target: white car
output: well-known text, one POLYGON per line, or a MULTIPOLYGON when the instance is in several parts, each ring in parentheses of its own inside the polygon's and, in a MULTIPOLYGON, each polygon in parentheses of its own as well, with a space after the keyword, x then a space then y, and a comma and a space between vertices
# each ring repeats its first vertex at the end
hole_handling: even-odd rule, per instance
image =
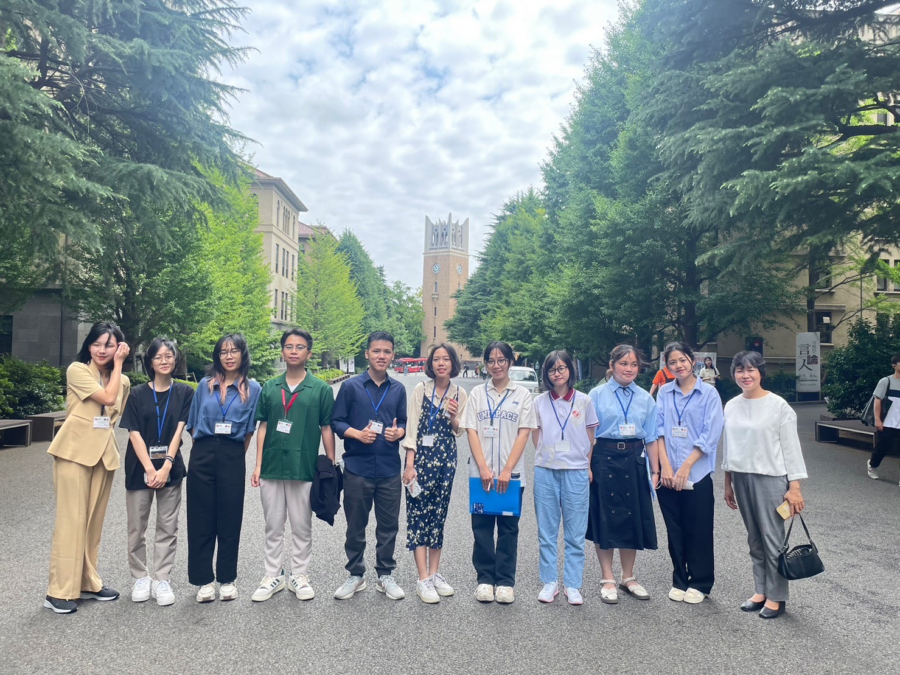
POLYGON ((510 366, 509 375, 510 380, 523 387, 533 394, 537 394, 540 384, 540 382, 534 369, 529 367, 515 366, 510 366))

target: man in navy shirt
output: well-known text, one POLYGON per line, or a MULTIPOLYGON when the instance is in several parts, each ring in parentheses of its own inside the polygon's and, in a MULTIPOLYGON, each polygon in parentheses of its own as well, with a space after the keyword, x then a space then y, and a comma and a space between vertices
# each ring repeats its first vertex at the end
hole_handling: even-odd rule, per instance
POLYGON ((350 599, 356 592, 366 589, 364 553, 366 545, 365 534, 370 512, 374 501, 376 521, 376 590, 397 601, 406 596, 391 574, 396 566, 394 554, 402 492, 399 442, 405 435, 407 420, 407 404, 405 386, 387 376, 394 354, 394 339, 390 333, 378 331, 369 335, 366 352, 369 367, 365 373, 344 382, 336 397, 331 425, 335 433, 344 440, 344 508, 347 521, 345 548, 349 578, 335 593, 335 599, 350 599))

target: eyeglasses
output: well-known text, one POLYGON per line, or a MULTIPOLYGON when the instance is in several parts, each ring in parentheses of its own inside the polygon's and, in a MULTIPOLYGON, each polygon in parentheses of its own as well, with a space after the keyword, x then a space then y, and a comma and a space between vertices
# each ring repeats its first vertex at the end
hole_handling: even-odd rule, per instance
POLYGON ((509 360, 505 358, 494 360, 489 360, 485 363, 489 366, 498 366, 502 367, 507 365, 509 362, 509 360))
POLYGON ((305 345, 286 345, 282 348, 288 352, 301 352, 309 348, 305 345))
POLYGON ((154 363, 158 363, 171 362, 175 360, 175 356, 168 354, 166 355, 159 355, 155 356, 150 360, 154 363))
POLYGON ((219 355, 224 357, 227 356, 238 356, 242 353, 239 349, 232 349, 228 350, 220 350, 219 355))
POLYGON ((568 371, 567 366, 563 365, 556 368, 548 369, 547 373, 551 376, 558 374, 563 375, 568 371))

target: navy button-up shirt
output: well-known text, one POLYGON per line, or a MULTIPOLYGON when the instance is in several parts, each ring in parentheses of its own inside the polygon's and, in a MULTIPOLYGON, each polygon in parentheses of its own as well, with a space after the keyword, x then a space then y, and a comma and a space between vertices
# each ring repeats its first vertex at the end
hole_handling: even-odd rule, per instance
POLYGON ((334 406, 331 425, 335 433, 345 441, 343 457, 346 469, 355 474, 369 478, 381 478, 394 476, 402 472, 399 450, 400 441, 388 442, 383 433, 378 435, 374 443, 368 444, 344 436, 350 427, 361 431, 373 420, 383 423, 385 430, 391 426, 396 417, 398 427, 407 428, 407 400, 405 388, 401 383, 388 377, 379 388, 367 372, 343 382, 337 395, 334 406), (383 397, 377 415, 375 409, 383 397))

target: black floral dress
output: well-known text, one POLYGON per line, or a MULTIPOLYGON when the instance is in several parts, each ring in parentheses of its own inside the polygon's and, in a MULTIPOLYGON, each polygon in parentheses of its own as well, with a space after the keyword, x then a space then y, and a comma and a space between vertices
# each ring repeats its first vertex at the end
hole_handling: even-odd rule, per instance
POLYGON ((441 413, 437 414, 432 423, 432 431, 428 431, 429 417, 434 407, 426 395, 418 424, 416 444, 415 467, 417 474, 417 480, 423 491, 414 499, 406 492, 407 522, 407 548, 411 551, 418 547, 424 546, 435 549, 442 548, 443 534, 457 463, 457 450, 456 439, 449 419, 441 413), (429 433, 435 435, 433 447, 423 446, 422 438, 429 433))

